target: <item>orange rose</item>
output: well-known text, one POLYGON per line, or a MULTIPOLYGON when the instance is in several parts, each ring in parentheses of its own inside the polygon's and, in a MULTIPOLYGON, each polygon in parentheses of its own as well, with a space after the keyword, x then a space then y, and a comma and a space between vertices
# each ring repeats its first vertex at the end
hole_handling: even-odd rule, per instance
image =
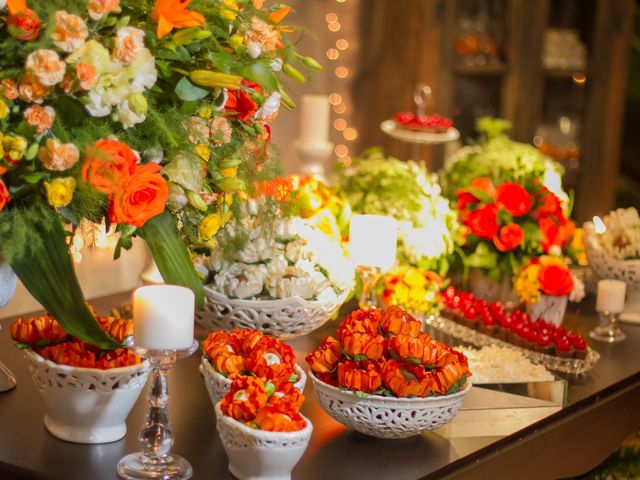
POLYGON ((230 353, 238 353, 242 343, 233 335, 235 332, 214 331, 209 334, 202 343, 203 350, 208 357, 213 360, 222 350, 226 351, 230 353))
POLYGON ((23 113, 24 117, 29 125, 36 128, 37 135, 41 134, 52 127, 55 119, 55 111, 51 106, 42 107, 36 104, 27 108, 23 113))
POLYGON ((379 389, 382 384, 382 379, 379 367, 377 363, 372 361, 359 362, 349 361, 344 361, 339 364, 337 370, 338 380, 339 386, 352 390, 367 393, 372 393, 379 389))
POLYGON ((374 309, 362 310, 358 310, 354 311, 342 322, 337 331, 338 340, 342 341, 345 334, 356 332, 361 333, 366 333, 375 334, 379 333, 379 327, 382 317, 382 311, 379 309, 372 308, 374 309))
POLYGON ((6 186, 2 179, 0 179, 0 211, 2 211, 10 200, 10 194, 7 187, 6 186))
POLYGON ((420 334, 422 325, 421 322, 416 319, 401 308, 397 306, 391 306, 385 311, 380 324, 381 330, 388 335, 392 334, 397 335, 402 334, 416 337, 420 334))
POLYGON ((391 355, 396 359, 402 361, 411 361, 415 363, 421 363, 425 348, 425 343, 422 337, 413 337, 408 335, 401 334, 393 336, 389 340, 389 350, 391 355))
POLYGON ((550 264, 552 265, 542 265, 538 273, 538 281, 541 291, 549 295, 556 296, 564 296, 569 294, 573 290, 574 284, 573 278, 568 268, 564 265, 550 264))
POLYGON ((158 172, 163 168, 156 164, 146 164, 137 167, 133 175, 129 177, 111 199, 109 207, 109 218, 112 223, 124 223, 138 227, 142 227, 149 219, 162 213, 169 196, 168 186, 166 181, 158 172))
POLYGON ((10 100, 14 100, 19 97, 18 84, 14 80, 10 79, 3 79, 0 83, 0 91, 4 97, 10 100))
POLYGON ((253 350, 246 360, 246 368, 257 376, 271 381, 274 385, 278 386, 289 381, 295 371, 295 356, 292 348, 270 336, 264 336, 255 346, 253 350))
POLYGON ((51 36, 53 41, 56 46, 65 52, 69 53, 75 51, 83 45, 88 35, 88 30, 86 25, 82 18, 64 11, 57 11, 55 14, 55 29, 51 36))
POLYGON ((211 360, 216 371, 226 376, 233 374, 240 374, 246 369, 244 357, 228 352, 220 352, 211 360))
POLYGON ((328 337, 323 340, 318 348, 306 356, 306 360, 311 370, 315 373, 327 373, 335 370, 339 361, 343 359, 343 354, 339 343, 334 337, 328 337))
POLYGON ((9 33, 12 37, 22 41, 30 41, 37 38, 42 25, 38 16, 33 10, 26 8, 28 9, 18 12, 11 12, 7 19, 7 25, 9 33))
POLYGON ((112 194, 116 189, 120 189, 124 183, 134 172, 136 168, 137 158, 135 154, 128 145, 118 141, 117 140, 99 140, 85 152, 85 160, 82 170, 82 174, 87 183, 100 192, 107 194, 112 194))
POLYGON ((77 147, 71 143, 63 144, 52 138, 48 138, 44 146, 40 147, 38 153, 38 157, 46 169, 54 171, 64 171, 73 167, 79 159, 79 153, 77 147))
POLYGON ((433 386, 433 380, 423 366, 413 364, 408 362, 402 363, 392 359, 387 361, 382 367, 381 375, 385 387, 398 397, 423 397, 431 393, 433 386))
POLYGON ((257 377, 253 377, 233 375, 230 389, 221 401, 221 409, 224 414, 233 418, 239 421, 252 421, 260 410, 267 404, 268 396, 267 397, 265 382, 261 379, 257 377))
POLYGON ((362 360, 376 360, 382 357, 386 351, 386 340, 382 335, 378 334, 362 333, 355 332, 344 335, 341 343, 345 353, 357 361, 362 360))
POLYGON ((38 316, 39 317, 20 318, 13 322, 11 326, 11 336, 14 341, 30 345, 43 341, 56 342, 62 340, 68 336, 66 332, 54 318, 48 315, 38 316))
POLYGON ((258 412, 253 422, 260 430, 282 432, 300 431, 307 425, 304 419, 299 413, 294 413, 290 414, 282 413, 270 406, 266 406, 258 412))

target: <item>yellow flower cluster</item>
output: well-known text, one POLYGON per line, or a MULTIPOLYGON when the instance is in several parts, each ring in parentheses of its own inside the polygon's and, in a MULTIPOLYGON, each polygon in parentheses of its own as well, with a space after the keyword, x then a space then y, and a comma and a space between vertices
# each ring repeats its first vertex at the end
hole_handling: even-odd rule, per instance
POLYGON ((65 177, 63 178, 55 178, 49 182, 44 182, 45 191, 47 196, 47 199, 50 205, 56 208, 61 208, 67 206, 71 201, 76 188, 76 180, 72 177, 65 177))
POLYGON ((24 156, 28 146, 27 141, 23 136, 5 135, 0 134, 0 158, 2 157, 6 158, 11 162, 19 162, 24 156))
POLYGON ((383 277, 382 281, 384 289, 382 295, 382 302, 384 306, 398 305, 411 312, 431 314, 436 314, 439 310, 441 301, 439 292, 442 287, 442 280, 437 274, 412 267, 406 266, 402 266, 390 272, 383 277))

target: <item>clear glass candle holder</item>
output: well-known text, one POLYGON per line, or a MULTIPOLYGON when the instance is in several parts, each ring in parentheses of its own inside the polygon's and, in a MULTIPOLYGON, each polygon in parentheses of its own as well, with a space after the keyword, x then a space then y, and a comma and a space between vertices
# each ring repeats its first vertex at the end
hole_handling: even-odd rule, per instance
POLYGON ((589 334, 590 338, 601 342, 612 343, 624 341, 626 337, 625 333, 618 327, 621 312, 615 312, 603 311, 599 313, 599 325, 592 330, 589 334))
POLYGON ((357 272, 361 279, 362 283, 362 293, 359 302, 359 308, 364 309, 374 308, 378 307, 378 301, 374 291, 375 286, 382 274, 382 268, 370 266, 361 266, 357 266, 357 272))
POLYGON ((198 342, 194 340, 193 344, 189 348, 180 350, 152 350, 139 347, 133 343, 133 336, 124 340, 128 348, 137 355, 148 360, 151 367, 150 377, 151 383, 148 395, 148 410, 145 422, 139 435, 141 452, 130 454, 121 459, 117 466, 118 476, 128 480, 158 479, 165 480, 177 480, 188 479, 193 476, 193 470, 188 461, 181 457, 170 452, 173 444, 173 436, 170 425, 168 413, 169 394, 168 389, 168 372, 177 359, 188 357, 198 349, 198 342))

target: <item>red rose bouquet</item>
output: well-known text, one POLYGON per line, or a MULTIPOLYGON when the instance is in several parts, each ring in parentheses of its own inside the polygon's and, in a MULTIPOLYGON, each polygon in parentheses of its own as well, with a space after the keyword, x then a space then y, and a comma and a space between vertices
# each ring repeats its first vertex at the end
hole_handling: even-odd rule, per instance
POLYGON ((518 271, 514 280, 514 288, 521 301, 528 304, 538 303, 542 295, 561 297, 567 296, 573 301, 580 301, 584 295, 584 286, 579 278, 573 276, 562 258, 551 256, 534 257, 518 271))
POLYGON ((497 281, 506 276, 510 277, 531 258, 544 254, 553 253, 559 255, 563 253, 571 254, 571 242, 575 229, 575 224, 568 219, 560 199, 536 179, 526 180, 519 183, 507 180, 495 184, 490 177, 477 177, 468 186, 457 191, 457 208, 460 221, 466 230, 466 237, 463 248, 465 255, 464 264, 469 268, 480 268, 497 281))
POLYGON ((328 337, 323 340, 318 348, 307 355, 306 360, 315 376, 320 380, 331 385, 355 391, 359 395, 379 395, 401 397, 421 397, 450 394, 463 389, 470 374, 465 355, 433 339, 421 330, 421 323, 399 307, 393 306, 383 311, 378 309, 358 310, 351 313, 338 329, 336 338, 328 337))

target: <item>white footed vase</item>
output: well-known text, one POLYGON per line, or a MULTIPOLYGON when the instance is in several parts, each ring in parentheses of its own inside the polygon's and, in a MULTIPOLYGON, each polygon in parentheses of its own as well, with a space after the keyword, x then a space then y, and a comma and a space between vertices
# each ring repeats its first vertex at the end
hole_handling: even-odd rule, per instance
POLYGON ((527 304, 527 309, 533 320, 537 320, 541 318, 557 327, 561 326, 563 322, 566 310, 568 300, 568 296, 555 296, 542 294, 538 302, 531 304, 527 304))
POLYGON ((126 433, 126 419, 139 396, 146 382, 149 370, 148 362, 126 367, 105 370, 58 365, 44 358, 29 349, 25 353, 34 382, 42 398, 45 408, 44 425, 54 437, 70 442, 92 444, 114 442, 124 437, 126 433))
POLYGON ((311 423, 305 416, 306 427, 299 431, 289 432, 275 432, 259 430, 249 427, 234 419, 223 414, 219 402, 215 407, 217 422, 217 429, 229 461, 229 471, 240 480, 290 480, 292 470, 304 453, 308 445, 313 428, 311 423))
POLYGON ((468 280, 469 284, 469 288, 476 297, 484 299, 491 303, 492 302, 499 301, 506 305, 512 304, 514 305, 518 303, 518 298, 513 288, 511 278, 506 276, 498 283, 491 279, 480 270, 474 268, 470 270, 468 280))
MULTIPOLYGON (((212 403, 214 406, 221 400, 231 387, 232 381, 223 375, 216 371, 207 358, 204 355, 201 359, 201 365, 200 369, 205 381, 208 393, 212 403)), ((298 381, 293 385, 301 392, 303 393, 307 377, 303 369, 298 365, 296 365, 295 371, 298 376, 298 381)))

